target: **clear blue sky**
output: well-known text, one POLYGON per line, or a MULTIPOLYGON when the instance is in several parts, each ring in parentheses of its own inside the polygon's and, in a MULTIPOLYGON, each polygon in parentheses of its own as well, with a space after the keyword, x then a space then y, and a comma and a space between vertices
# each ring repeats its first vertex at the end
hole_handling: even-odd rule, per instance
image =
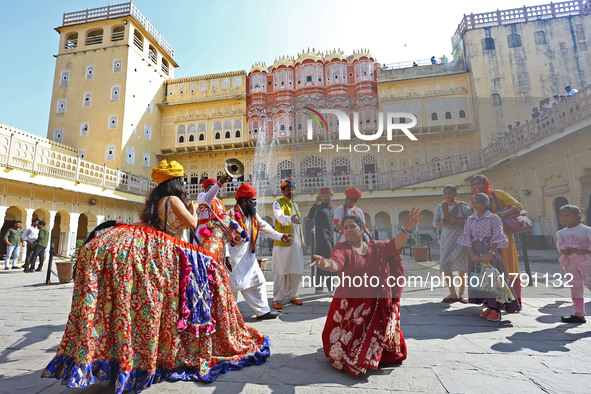
MULTIPOLYGON (((467 0, 421 0, 417 1, 369 0, 179 0, 170 1, 138 0, 133 3, 175 49, 175 59, 180 66, 175 72, 176 78, 237 70, 249 70, 254 62, 263 61, 270 66, 276 57, 283 55, 295 56, 297 52, 309 47, 323 50, 341 47, 347 55, 357 48, 368 48, 376 60, 382 63, 389 63, 449 55, 451 51, 451 38, 464 14, 482 12, 523 6, 523 2, 514 0, 497 0, 490 2, 467 0)), ((0 95, 0 122, 45 137, 48 124, 53 77, 59 36, 53 29, 61 24, 63 13, 105 6, 114 2, 95 0, 62 0, 58 1, 36 0, 3 1, 0 21, 4 58, 0 65, 1 84, 0 95)), ((550 2, 527 0, 526 5, 542 4, 550 2)))

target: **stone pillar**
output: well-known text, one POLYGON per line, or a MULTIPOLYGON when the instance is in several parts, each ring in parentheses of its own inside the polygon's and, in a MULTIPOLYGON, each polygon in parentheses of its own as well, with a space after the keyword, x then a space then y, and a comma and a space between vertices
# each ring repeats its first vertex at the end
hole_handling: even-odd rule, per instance
POLYGON ((398 231, 398 213, 395 207, 390 207, 390 220, 391 224, 392 236, 394 237, 397 235, 398 231))
MULTIPOLYGON (((22 226, 23 230, 25 230, 29 227, 30 227, 33 217, 34 209, 25 209, 26 213, 26 217, 23 219, 22 226)), ((27 254, 26 255, 27 248, 27 244, 25 241, 25 248, 21 247, 21 249, 19 259, 20 260, 24 262, 26 260, 27 254)))
POLYGON ((68 245, 67 254, 69 256, 73 255, 76 247, 77 233, 79 222, 80 213, 70 213, 70 220, 69 231, 66 237, 66 245, 68 245))
POLYGON ((0 224, 0 227, 3 226, 5 219, 6 214, 8 207, 3 205, 1 206, 0 207, 0 219, 2 224, 0 224))
POLYGON ((49 260, 49 254, 51 247, 52 240, 51 239, 51 233, 55 223, 55 219, 57 212, 52 210, 53 211, 49 211, 50 216, 49 220, 46 224, 45 228, 49 231, 49 240, 48 245, 45 250, 45 261, 44 265, 47 266, 49 260))
MULTIPOLYGON (((1 205, 0 208, 0 226, 1 228, 4 224, 6 214, 8 207, 4 205, 1 205)), ((0 240, 0 242, 4 242, 4 240, 0 240)))

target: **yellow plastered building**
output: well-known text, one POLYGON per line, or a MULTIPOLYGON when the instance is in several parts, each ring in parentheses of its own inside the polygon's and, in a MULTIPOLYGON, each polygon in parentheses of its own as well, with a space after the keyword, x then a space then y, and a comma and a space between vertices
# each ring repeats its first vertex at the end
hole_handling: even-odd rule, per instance
MULTIPOLYGON (((436 205, 441 202, 443 185, 459 185, 459 199, 470 202, 469 178, 478 172, 486 173, 494 187, 506 190, 525 205, 534 223, 533 235, 552 235, 558 227, 556 209, 566 202, 580 205, 587 213, 591 191, 588 130, 591 116, 589 60, 586 43, 591 17, 580 11, 561 11, 559 3, 498 12, 485 23, 483 13, 464 16, 452 40, 454 55, 450 63, 402 67, 379 67, 357 87, 368 92, 375 84, 378 96, 369 99, 379 113, 406 112, 416 116, 415 142, 398 132, 391 141, 380 137, 369 150, 348 147, 361 141, 335 142, 335 124, 329 125, 331 132, 308 141, 298 126, 306 121, 295 111, 292 137, 280 131, 280 117, 249 124, 248 93, 262 91, 273 83, 297 84, 306 64, 314 69, 315 77, 323 78, 322 67, 338 72, 341 77, 357 78, 363 67, 347 63, 343 51, 322 53, 314 49, 299 60, 281 58, 269 69, 258 63, 249 72, 237 71, 174 79, 174 50, 132 3, 64 14, 62 25, 55 30, 60 34, 47 139, 41 139, 8 127, 0 128, 0 164, 5 168, 0 186, 5 193, 0 204, 0 217, 30 221, 33 216, 48 218, 60 253, 70 252, 74 241, 103 220, 135 221, 145 195, 154 185, 149 179, 151 168, 161 159, 176 160, 183 165, 191 200, 202 190, 200 180, 222 175, 227 159, 242 162, 244 175, 228 183, 220 194, 227 206, 233 206, 235 190, 243 181, 252 181, 259 191, 259 213, 272 224, 271 203, 280 196, 280 180, 293 176, 298 186, 296 199, 304 216, 311 207, 321 186, 331 186, 335 192, 333 206, 343 204, 345 187, 356 186, 364 192, 359 204, 373 233, 381 239, 395 235, 413 205, 426 213, 419 230, 437 237, 432 222, 436 205), (531 111, 541 98, 563 93, 568 84, 580 90, 577 95, 563 100, 545 115, 532 120, 531 111), (254 137, 258 130, 278 136, 264 143, 254 137), (293 82, 289 78, 289 65, 297 64, 293 82), (539 7, 548 10, 544 18, 535 17, 539 7), (394 144, 404 148, 389 152, 385 147, 394 144), (507 124, 522 125, 507 134, 507 124), (321 144, 332 144, 334 149, 322 149, 321 144)), ((276 87, 277 97, 297 96, 297 89, 276 87)), ((354 52, 352 59, 370 58, 369 50, 354 52)), ((302 81, 310 86, 323 85, 314 79, 302 81)), ((262 115, 262 107, 252 109, 262 115)))

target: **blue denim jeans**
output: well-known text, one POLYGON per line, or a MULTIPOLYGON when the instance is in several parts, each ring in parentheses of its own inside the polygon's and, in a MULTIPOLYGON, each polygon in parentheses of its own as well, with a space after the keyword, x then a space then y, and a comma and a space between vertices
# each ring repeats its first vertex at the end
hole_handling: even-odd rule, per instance
POLYGON ((9 267, 9 261, 12 256, 13 259, 12 266, 16 266, 18 260, 20 249, 20 244, 15 244, 17 245, 7 245, 7 251, 6 256, 5 267, 9 267))

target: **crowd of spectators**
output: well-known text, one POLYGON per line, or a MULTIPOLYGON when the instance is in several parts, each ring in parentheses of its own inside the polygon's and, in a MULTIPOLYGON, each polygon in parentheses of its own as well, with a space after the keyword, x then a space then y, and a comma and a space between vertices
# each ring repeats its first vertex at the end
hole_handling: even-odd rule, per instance
MULTIPOLYGON (((532 108, 532 113, 531 115, 532 119, 536 119, 545 120, 550 116, 553 106, 561 102, 567 97, 571 96, 579 92, 578 90, 573 88, 569 84, 565 88, 565 95, 559 95, 557 94, 553 96, 553 99, 549 98, 545 98, 539 102, 539 106, 532 108)), ((514 126, 510 124, 507 128, 506 135, 510 134, 517 128, 521 125, 518 120, 514 126)))

